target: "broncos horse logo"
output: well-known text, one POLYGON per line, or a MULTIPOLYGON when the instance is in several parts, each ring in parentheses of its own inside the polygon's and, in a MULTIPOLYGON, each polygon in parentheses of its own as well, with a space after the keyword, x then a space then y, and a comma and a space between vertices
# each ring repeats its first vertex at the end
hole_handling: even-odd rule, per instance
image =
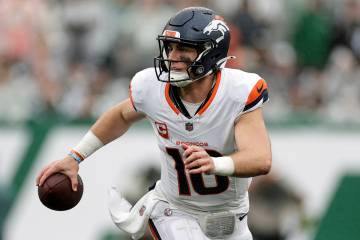
POLYGON ((229 31, 229 29, 224 22, 220 20, 216 20, 214 19, 204 28, 203 33, 209 35, 214 31, 222 33, 221 34, 221 36, 216 39, 217 44, 218 43, 224 39, 225 32, 229 31))

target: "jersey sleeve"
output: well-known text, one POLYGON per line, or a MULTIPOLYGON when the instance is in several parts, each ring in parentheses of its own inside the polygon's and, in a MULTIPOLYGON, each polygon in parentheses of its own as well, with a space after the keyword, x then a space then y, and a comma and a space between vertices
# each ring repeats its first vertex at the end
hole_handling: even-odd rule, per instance
POLYGON ((146 75, 147 73, 144 69, 143 71, 136 73, 132 79, 129 86, 129 97, 134 108, 137 112, 144 112, 144 99, 147 93, 147 86, 146 75))
POLYGON ((249 112, 263 106, 269 99, 268 91, 268 87, 266 82, 264 79, 260 78, 260 79, 256 81, 256 83, 252 86, 245 103, 242 112, 243 113, 249 112))
POLYGON ((258 108, 263 106, 269 99, 268 88, 266 81, 256 74, 246 74, 237 86, 238 90, 237 91, 238 93, 236 98, 237 100, 237 117, 239 117, 243 114, 253 111, 258 108))

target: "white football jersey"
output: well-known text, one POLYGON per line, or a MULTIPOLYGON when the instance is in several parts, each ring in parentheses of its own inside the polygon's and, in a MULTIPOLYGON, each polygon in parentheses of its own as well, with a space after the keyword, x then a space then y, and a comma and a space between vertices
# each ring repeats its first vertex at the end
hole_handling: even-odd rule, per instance
POLYGON ((157 187, 172 205, 195 211, 213 211, 232 210, 240 212, 247 212, 249 208, 248 189, 252 178, 242 178, 200 174, 187 174, 184 168, 182 143, 204 147, 212 157, 228 155, 238 150, 236 146, 234 134, 234 126, 238 118, 243 114, 262 106, 268 99, 267 83, 256 74, 250 73, 239 70, 225 68, 217 73, 216 81, 211 92, 193 117, 189 115, 179 97, 174 91, 175 87, 167 83, 158 81, 153 68, 148 68, 136 74, 130 83, 130 97, 135 110, 145 114, 151 123, 157 137, 159 147, 161 151, 161 180, 157 187))

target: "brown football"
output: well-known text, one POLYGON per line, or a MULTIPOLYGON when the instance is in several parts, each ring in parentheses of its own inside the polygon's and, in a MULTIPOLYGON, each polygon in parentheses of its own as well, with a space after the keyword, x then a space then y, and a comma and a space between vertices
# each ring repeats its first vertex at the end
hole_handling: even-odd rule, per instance
POLYGON ((40 200, 44 205, 50 209, 58 211, 63 211, 68 210, 74 207, 78 204, 82 197, 83 191, 83 183, 81 178, 79 175, 77 176, 78 180, 78 187, 76 192, 72 190, 70 178, 65 175, 61 173, 55 173, 46 179, 42 186, 38 186, 38 195, 40 200))

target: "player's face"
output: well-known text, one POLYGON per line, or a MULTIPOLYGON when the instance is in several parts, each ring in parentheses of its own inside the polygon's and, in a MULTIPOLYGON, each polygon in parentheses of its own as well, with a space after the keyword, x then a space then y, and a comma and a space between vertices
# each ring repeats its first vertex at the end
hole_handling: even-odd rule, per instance
POLYGON ((166 45, 166 50, 168 57, 169 60, 173 61, 170 66, 170 70, 177 71, 186 71, 187 68, 190 64, 192 62, 195 60, 198 54, 196 49, 193 47, 179 43, 173 43, 171 42, 166 45))

